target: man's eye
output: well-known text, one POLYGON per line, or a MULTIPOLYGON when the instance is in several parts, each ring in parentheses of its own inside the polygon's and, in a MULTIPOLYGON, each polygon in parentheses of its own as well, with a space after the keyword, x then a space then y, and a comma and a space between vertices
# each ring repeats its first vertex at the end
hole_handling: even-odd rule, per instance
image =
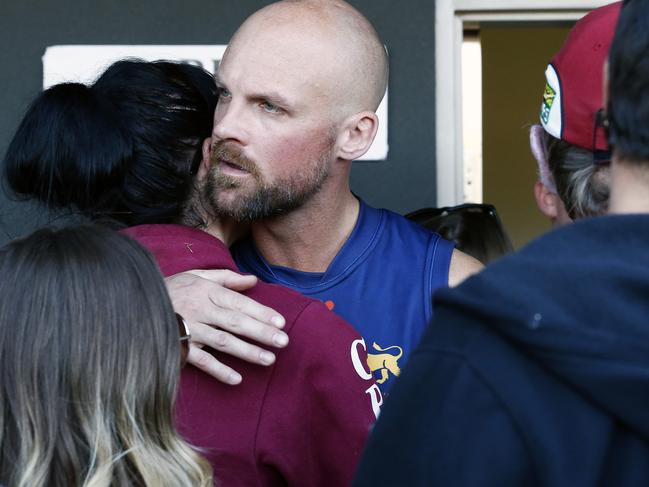
POLYGON ((279 113, 281 110, 281 108, 267 101, 264 101, 260 103, 260 107, 267 112, 272 113, 279 113))
POLYGON ((225 88, 221 88, 219 92, 219 97, 222 98, 229 98, 231 97, 231 93, 226 89, 225 88))

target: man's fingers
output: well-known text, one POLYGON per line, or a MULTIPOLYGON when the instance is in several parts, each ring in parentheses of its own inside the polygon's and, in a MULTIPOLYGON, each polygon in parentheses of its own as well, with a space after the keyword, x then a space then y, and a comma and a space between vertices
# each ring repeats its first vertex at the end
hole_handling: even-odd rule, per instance
MULTIPOLYGON (((261 322, 271 324, 281 329, 285 324, 284 318, 273 309, 263 305, 250 298, 235 291, 222 287, 215 286, 208 291, 208 295, 210 300, 216 307, 235 312, 243 316, 241 318, 247 318, 261 322)), ((245 334, 245 336, 256 339, 256 335, 245 334)), ((219 326, 224 324, 220 321, 218 321, 219 326)), ((232 321, 233 326, 238 323, 232 321)), ((202 320, 211 323, 211 320, 202 320)), ((220 312, 218 317, 222 320, 220 312)), ((267 342, 262 340, 262 344, 267 342)))
MULTIPOLYGON (((283 327, 285 323, 284 318, 274 310, 223 286, 217 281, 222 280, 229 282, 240 279, 257 282, 255 276, 242 276, 227 270, 194 270, 172 276, 165 279, 166 284, 175 310, 182 315, 185 319, 220 326, 221 307, 227 307, 230 302, 235 310, 259 321, 259 327, 269 324, 279 328, 283 327), (201 276, 209 276, 209 279, 201 276)), ((255 331, 247 337, 256 339, 255 331)))
POLYGON ((231 368, 220 362, 213 356, 190 342, 189 352, 187 358, 188 363, 193 365, 221 382, 231 385, 236 385, 241 383, 242 379, 241 375, 231 368))
MULTIPOLYGON (((232 284, 233 281, 251 281, 248 276, 241 276, 229 271, 193 271, 169 277, 165 280, 175 310, 183 316, 189 327, 191 335, 190 348, 187 361, 220 381, 230 384, 238 384, 241 380, 240 374, 219 361, 200 347, 205 346, 254 364, 269 365, 275 361, 275 355, 259 346, 285 347, 288 343, 288 335, 281 330, 285 322, 284 318, 271 308, 264 306, 216 281, 232 284), (254 344, 245 342, 240 337, 255 342, 254 344), (211 280, 203 277, 213 273, 211 280)), ((253 276, 252 283, 257 282, 253 276)))
POLYGON ((243 291, 249 289, 253 287, 257 284, 258 280, 257 276, 251 275, 243 275, 239 274, 229 271, 227 271, 229 274, 223 276, 222 286, 223 286, 236 291, 243 291))
POLYGON ((219 315, 219 327, 223 330, 239 336, 249 338, 263 345, 281 348, 285 347, 288 343, 288 335, 274 326, 260 323, 260 322, 243 313, 225 308, 221 308, 219 315))
POLYGON ((193 274, 207 280, 209 280, 228 288, 239 291, 245 290, 255 286, 258 280, 256 276, 252 275, 244 275, 228 270, 214 269, 216 270, 191 270, 186 272, 192 274, 193 274))
MULTIPOLYGON (((245 342, 233 334, 244 335, 248 327, 256 326, 256 324, 246 323, 246 317, 234 316, 228 316, 228 312, 224 310, 226 320, 236 321, 242 318, 244 319, 235 326, 231 322, 226 325, 221 325, 221 328, 216 328, 199 323, 189 323, 192 341, 252 363, 267 365, 274 363, 276 357, 273 353, 263 349, 256 345, 245 342), (226 331, 226 326, 231 329, 226 331)), ((266 328, 263 343, 277 347, 285 347, 288 342, 288 337, 285 333, 265 324, 266 328)))

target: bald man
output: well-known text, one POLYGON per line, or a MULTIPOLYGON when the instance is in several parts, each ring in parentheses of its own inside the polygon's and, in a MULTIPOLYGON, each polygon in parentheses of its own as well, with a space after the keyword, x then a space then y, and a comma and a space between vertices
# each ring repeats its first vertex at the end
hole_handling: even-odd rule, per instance
POLYGON ((357 328, 369 346, 370 362, 363 365, 365 375, 373 374, 386 392, 432 316, 430 297, 435 289, 456 284, 482 267, 477 261, 453 249, 452 244, 391 212, 369 207, 350 191, 349 177, 352 161, 363 155, 373 142, 379 122, 375 112, 385 92, 388 78, 387 52, 371 23, 349 4, 341 1, 302 0, 273 3, 250 16, 234 35, 224 55, 216 77, 221 93, 215 116, 211 142, 204 147, 203 171, 209 173, 205 193, 220 215, 251 223, 251 234, 233 249, 238 266, 268 282, 279 283, 321 300, 357 328))

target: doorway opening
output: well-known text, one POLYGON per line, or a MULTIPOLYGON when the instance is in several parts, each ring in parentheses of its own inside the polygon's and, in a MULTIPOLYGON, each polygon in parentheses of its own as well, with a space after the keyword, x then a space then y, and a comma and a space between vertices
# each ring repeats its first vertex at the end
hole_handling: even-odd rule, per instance
POLYGON ((529 127, 538 121, 538 113, 545 84, 544 71, 551 58, 561 47, 571 26, 589 11, 611 1, 543 0, 532 2, 525 0, 440 0, 436 3, 437 129, 437 206, 449 206, 469 202, 495 204, 516 248, 549 229, 549 224, 537 210, 532 191, 536 176, 536 164, 529 150, 529 127))

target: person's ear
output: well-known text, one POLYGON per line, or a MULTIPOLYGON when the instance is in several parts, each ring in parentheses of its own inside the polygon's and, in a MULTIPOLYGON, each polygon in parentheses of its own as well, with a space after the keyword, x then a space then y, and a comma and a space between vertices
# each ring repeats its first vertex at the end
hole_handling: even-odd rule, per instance
POLYGON ((199 166, 196 177, 198 181, 203 181, 206 177, 208 175, 211 164, 210 158, 211 154, 211 149, 212 141, 211 137, 207 137, 204 141, 202 145, 202 160, 199 166))
POLYGON ((559 196, 555 193, 549 190, 541 181, 536 181, 534 188, 534 194, 538 208, 544 215, 553 221, 557 219, 559 213, 559 209, 558 205, 560 204, 559 196))
POLYGON ((349 117, 343 122, 338 139, 338 158, 345 160, 353 160, 358 158, 365 154, 369 149, 373 142, 377 132, 379 123, 377 115, 373 112, 369 111, 363 111, 349 117))

